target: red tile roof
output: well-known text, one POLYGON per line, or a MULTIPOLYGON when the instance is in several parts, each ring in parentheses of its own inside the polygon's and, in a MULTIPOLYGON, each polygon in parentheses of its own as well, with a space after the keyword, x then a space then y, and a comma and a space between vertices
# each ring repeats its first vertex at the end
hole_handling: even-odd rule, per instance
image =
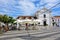
POLYGON ((60 18, 60 16, 54 16, 54 18, 60 18))
POLYGON ((19 19, 21 17, 26 18, 26 17, 30 18, 34 16, 18 16, 17 19, 19 19))

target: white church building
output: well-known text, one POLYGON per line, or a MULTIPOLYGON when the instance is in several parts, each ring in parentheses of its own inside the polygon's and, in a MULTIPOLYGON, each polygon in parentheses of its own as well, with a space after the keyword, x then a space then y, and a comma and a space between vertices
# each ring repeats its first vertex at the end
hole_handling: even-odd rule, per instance
POLYGON ((40 25, 46 25, 51 26, 52 24, 52 18, 51 11, 46 8, 44 8, 42 9, 37 11, 35 15, 37 18, 38 21, 39 19, 40 25))
MULTIPOLYGON (((34 16, 21 16, 17 17, 17 22, 16 20, 17 24, 22 23, 25 25, 25 23, 31 24, 34 23, 38 25, 38 24, 44 26, 52 26, 52 18, 51 11, 49 9, 45 8, 44 8, 40 10, 37 10, 37 11, 34 16)), ((17 27, 18 29, 18 24, 17 27)))

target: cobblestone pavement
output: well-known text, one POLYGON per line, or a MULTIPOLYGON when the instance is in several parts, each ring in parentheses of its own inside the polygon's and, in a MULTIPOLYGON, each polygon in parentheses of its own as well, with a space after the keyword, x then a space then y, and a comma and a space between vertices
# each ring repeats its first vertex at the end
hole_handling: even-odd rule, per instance
POLYGON ((60 27, 53 27, 52 29, 48 29, 44 28, 46 29, 37 30, 33 30, 25 31, 26 30, 20 31, 9 31, 6 33, 4 33, 1 37, 0 35, 0 40, 60 40, 60 27), (5 37, 4 38, 4 36, 5 36, 5 37), (9 36, 9 37, 8 38, 8 36, 9 36), (10 38, 10 36, 11 36, 11 37, 10 38))
POLYGON ((60 40, 60 32, 53 32, 51 33, 46 33, 40 34, 41 33, 33 34, 27 35, 29 34, 25 35, 21 35, 12 37, 0 38, 0 40, 60 40))

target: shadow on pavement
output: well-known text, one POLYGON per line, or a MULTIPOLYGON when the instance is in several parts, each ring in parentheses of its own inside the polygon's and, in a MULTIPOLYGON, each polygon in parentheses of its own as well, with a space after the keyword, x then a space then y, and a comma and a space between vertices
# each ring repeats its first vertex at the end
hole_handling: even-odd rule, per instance
POLYGON ((55 39, 56 40, 60 40, 60 36, 59 38, 55 39))

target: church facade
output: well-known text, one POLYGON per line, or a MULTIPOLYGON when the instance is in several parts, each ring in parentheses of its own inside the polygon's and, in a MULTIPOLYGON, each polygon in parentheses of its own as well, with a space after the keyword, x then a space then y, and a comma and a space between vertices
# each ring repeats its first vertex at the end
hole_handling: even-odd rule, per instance
POLYGON ((39 10, 35 13, 35 17, 36 16, 40 23, 40 25, 45 25, 52 26, 52 18, 51 11, 46 8, 42 8, 44 9, 39 10))

